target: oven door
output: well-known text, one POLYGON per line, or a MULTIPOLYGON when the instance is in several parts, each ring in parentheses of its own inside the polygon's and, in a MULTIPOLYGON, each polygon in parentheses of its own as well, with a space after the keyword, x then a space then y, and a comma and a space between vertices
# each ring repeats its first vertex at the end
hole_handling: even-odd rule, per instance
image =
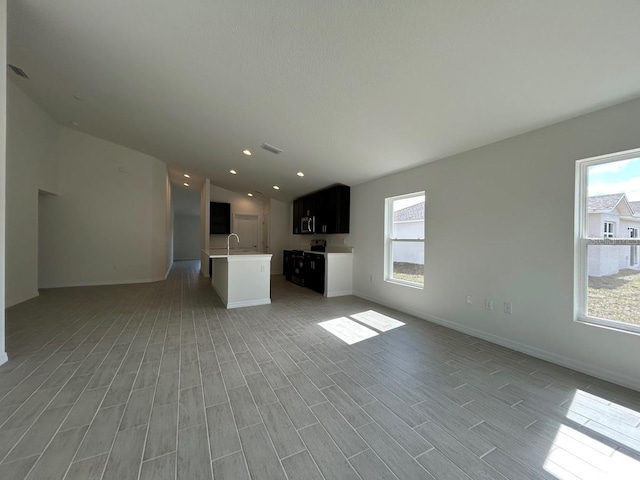
POLYGON ((304 257, 301 255, 293 255, 293 266, 291 276, 291 281, 296 284, 303 286, 305 285, 305 270, 304 257))

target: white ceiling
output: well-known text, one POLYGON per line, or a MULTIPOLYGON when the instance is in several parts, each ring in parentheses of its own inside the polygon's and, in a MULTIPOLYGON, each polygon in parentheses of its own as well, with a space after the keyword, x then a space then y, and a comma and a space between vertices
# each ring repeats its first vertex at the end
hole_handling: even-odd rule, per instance
POLYGON ((32 79, 10 78, 62 124, 78 121, 80 130, 152 155, 167 162, 177 173, 183 170, 210 178, 214 184, 239 192, 258 190, 276 199, 288 200, 336 182, 353 185, 640 96, 639 32, 640 0, 421 0, 353 0, 189 0, 18 0, 9 2, 9 62, 23 68, 32 79), (281 148, 284 152, 276 156, 258 148, 265 141, 281 148), (254 152, 250 158, 241 153, 246 147, 254 152), (296 177, 298 169, 307 174, 303 179, 296 177))

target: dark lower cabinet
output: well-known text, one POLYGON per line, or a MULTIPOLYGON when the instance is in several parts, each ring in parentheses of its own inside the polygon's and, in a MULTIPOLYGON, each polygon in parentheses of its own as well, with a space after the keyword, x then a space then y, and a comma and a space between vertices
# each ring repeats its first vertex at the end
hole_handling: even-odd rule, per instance
POLYGON ((283 273, 287 281, 291 281, 293 267, 292 252, 291 250, 283 250, 283 273))
POLYGON ((320 254, 304 253, 305 271, 305 286, 321 294, 324 294, 325 280, 325 256, 320 254))

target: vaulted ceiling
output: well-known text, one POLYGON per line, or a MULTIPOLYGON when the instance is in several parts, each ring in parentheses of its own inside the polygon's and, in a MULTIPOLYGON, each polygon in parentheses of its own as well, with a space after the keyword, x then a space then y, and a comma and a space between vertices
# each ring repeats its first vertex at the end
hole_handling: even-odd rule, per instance
POLYGON ((259 191, 272 198, 288 200, 336 182, 354 185, 640 96, 639 27, 640 3, 636 0, 533 0, 529 1, 495 0, 354 1, 334 0, 187 0, 18 0, 9 2, 9 62, 22 68, 31 78, 27 80, 10 74, 12 80, 64 126, 76 122, 79 130, 152 155, 168 163, 175 172, 186 172, 210 178, 217 185, 239 192, 259 191), (264 141, 283 150, 278 156, 259 148, 264 141))

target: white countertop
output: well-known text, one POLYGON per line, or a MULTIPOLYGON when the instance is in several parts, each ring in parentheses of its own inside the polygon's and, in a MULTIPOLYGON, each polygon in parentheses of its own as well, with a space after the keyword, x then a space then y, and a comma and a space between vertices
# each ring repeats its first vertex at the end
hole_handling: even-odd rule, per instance
POLYGON ((317 254, 325 256, 332 255, 351 255, 354 253, 350 252, 321 252, 315 251, 305 250, 302 252, 310 254, 317 254))
POLYGON ((238 251, 231 249, 227 255, 227 249, 210 249, 208 250, 203 250, 201 251, 210 257, 208 258, 218 258, 241 257, 247 256, 252 257, 266 257, 271 258, 273 254, 269 254, 261 252, 251 251, 238 251))
POLYGON ((353 255, 353 247, 343 247, 327 246, 325 252, 317 251, 313 251, 308 249, 304 250, 300 248, 288 248, 283 251, 302 251, 305 253, 314 254, 329 255, 327 254, 336 255, 340 254, 353 255))

